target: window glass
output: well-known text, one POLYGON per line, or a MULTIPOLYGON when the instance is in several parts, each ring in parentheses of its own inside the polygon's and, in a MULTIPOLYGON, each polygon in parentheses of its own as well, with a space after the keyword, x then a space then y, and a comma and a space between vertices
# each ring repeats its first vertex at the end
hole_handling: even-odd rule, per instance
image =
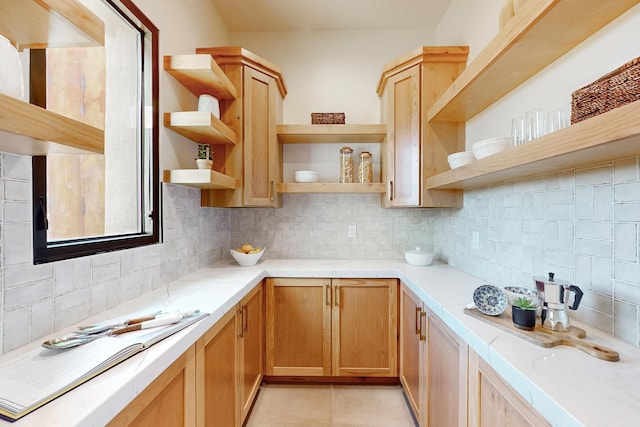
MULTIPOLYGON (((43 66, 31 68, 30 79, 37 79, 46 90, 44 98, 47 109, 104 130, 105 140, 104 155, 90 154, 53 154, 33 160, 34 200, 34 262, 43 262, 158 242, 159 238, 158 213, 157 126, 157 30, 144 18, 130 1, 80 0, 86 7, 103 20, 105 28, 105 45, 97 47, 51 48, 32 53, 32 57, 44 57, 43 66)), ((35 97, 43 103, 41 94, 35 97)))

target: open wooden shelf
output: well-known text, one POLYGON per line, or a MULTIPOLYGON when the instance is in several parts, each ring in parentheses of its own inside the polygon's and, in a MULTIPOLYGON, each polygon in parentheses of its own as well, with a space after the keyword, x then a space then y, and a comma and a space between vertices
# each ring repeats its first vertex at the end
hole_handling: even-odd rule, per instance
POLYGON ((173 112, 165 113, 164 118, 164 126, 198 143, 209 144, 236 144, 236 134, 225 124, 212 114, 208 112, 192 111, 186 112, 173 112))
POLYGON ((459 168, 442 173, 427 179, 426 184, 428 189, 466 189, 500 183, 505 181, 543 174, 563 169, 584 166, 640 154, 640 101, 637 101, 540 138, 473 162, 459 168))
POLYGON ((362 183, 279 183, 276 190, 280 193, 386 193, 386 185, 382 183, 360 184, 362 183))
POLYGON ((20 50, 27 48, 68 47, 81 47, 100 46, 104 45, 104 22, 76 0, 0 0, 0 33, 9 39, 20 50))
POLYGON ((209 169, 177 169, 175 170, 165 170, 163 174, 163 182, 168 183, 192 187, 202 189, 237 189, 237 179, 209 169))
POLYGON ((0 151, 23 155, 45 155, 53 153, 84 154, 104 154, 104 131, 94 127, 0 93, 0 130, 20 136, 0 136, 0 151))
POLYGON ((237 95, 236 89, 210 54, 187 54, 183 55, 164 56, 164 69, 195 95, 208 94, 213 96, 218 99, 235 99, 237 95))
POLYGON ((588 8, 582 0, 541 0, 527 2, 468 66, 427 112, 427 120, 432 121, 467 121, 534 75, 558 58, 632 7, 638 4, 638 0, 624 0, 589 2, 588 8))
POLYGON ((284 144, 305 143, 379 143, 383 141, 386 135, 386 125, 378 124, 372 124, 360 125, 356 124, 334 125, 289 125, 284 124, 276 126, 276 130, 279 142, 284 144))

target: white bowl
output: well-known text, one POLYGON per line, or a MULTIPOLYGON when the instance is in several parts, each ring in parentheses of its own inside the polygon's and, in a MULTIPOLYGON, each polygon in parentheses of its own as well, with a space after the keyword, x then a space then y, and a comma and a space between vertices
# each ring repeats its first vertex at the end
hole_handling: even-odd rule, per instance
POLYGON ((481 159, 494 154, 500 152, 513 145, 513 137, 502 137, 500 138, 492 138, 479 141, 473 144, 472 149, 475 159, 481 159))
POLYGON ((448 162, 451 169, 457 168, 467 164, 475 160, 474 155, 472 151, 466 151, 462 152, 459 152, 448 155, 448 162))
POLYGON ((265 248, 261 248, 263 249, 259 252, 251 254, 246 254, 243 252, 239 252, 233 249, 230 250, 230 252, 233 257, 238 263, 241 266, 251 266, 256 265, 259 260, 265 252, 265 248))
POLYGON ((530 288, 510 286, 503 287, 507 296, 509 304, 512 305, 514 300, 521 297, 525 297, 530 300, 537 305, 539 304, 539 298, 537 290, 530 288))
POLYGON ((299 183, 310 183, 317 182, 318 178, 318 176, 316 172, 312 171, 296 171, 295 174, 295 181, 299 183))
POLYGON ((416 249, 406 251, 404 255, 405 256, 405 260, 408 264, 416 266, 426 266, 430 265, 433 261, 433 253, 424 251, 419 247, 414 248, 416 249))

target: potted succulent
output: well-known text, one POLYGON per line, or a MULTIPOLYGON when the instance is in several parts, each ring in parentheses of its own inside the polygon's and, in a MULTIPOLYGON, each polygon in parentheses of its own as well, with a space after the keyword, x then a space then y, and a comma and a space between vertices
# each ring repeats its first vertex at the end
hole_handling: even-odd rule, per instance
POLYGON ((211 169, 213 164, 212 154, 210 150, 210 144, 198 144, 198 148, 196 162, 199 169, 211 169))
POLYGON ((520 329, 529 330, 535 330, 536 314, 537 304, 535 304, 529 299, 523 296, 513 300, 512 307, 512 319, 515 326, 520 329))

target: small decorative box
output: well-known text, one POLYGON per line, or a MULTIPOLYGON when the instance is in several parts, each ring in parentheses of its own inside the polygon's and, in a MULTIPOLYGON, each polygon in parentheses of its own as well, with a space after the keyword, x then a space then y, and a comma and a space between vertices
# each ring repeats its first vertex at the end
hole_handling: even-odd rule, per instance
POLYGON ((311 120, 312 124, 345 124, 345 113, 311 113, 311 120))

